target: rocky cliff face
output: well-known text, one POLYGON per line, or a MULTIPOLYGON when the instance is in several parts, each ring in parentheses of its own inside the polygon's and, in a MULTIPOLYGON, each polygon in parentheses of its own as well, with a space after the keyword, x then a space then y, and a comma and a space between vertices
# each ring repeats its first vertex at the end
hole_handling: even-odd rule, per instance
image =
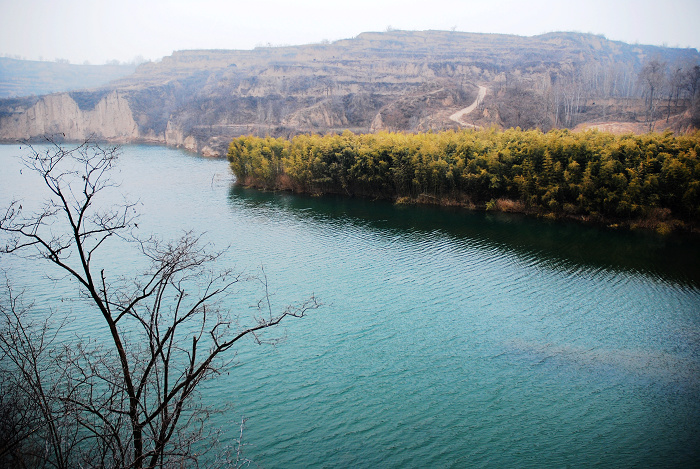
MULTIPOLYGON (((593 117, 635 119, 642 115, 628 103, 643 102, 638 77, 642 65, 652 57, 687 68, 700 64, 700 56, 695 49, 674 49, 624 44, 587 34, 555 33, 533 37, 434 31, 414 32, 394 31, 383 33, 364 33, 355 38, 328 44, 256 49, 251 51, 202 50, 177 52, 159 62, 140 65, 134 74, 95 91, 47 96, 39 99, 0 100, 0 139, 9 140, 39 137, 48 133, 64 133, 67 139, 80 140, 90 135, 113 141, 146 141, 168 144, 211 155, 223 155, 231 138, 246 134, 281 136, 317 132, 422 131, 496 126, 532 128, 573 127, 593 117), (459 112, 475 102, 480 89, 487 91, 467 115, 459 112)), ((674 114, 688 109, 691 99, 683 96, 674 102, 674 114)))
POLYGON ((117 91, 113 91, 97 102, 93 109, 83 110, 68 93, 54 94, 43 97, 26 109, 20 108, 0 119, 0 139, 9 140, 30 139, 50 134, 62 134, 66 140, 83 140, 89 137, 116 142, 129 142, 139 138, 139 129, 126 98, 117 91))

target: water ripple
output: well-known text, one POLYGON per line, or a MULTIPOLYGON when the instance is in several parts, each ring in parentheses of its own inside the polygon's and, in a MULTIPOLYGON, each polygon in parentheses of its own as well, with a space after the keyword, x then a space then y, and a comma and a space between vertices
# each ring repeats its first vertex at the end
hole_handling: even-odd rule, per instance
MULTIPOLYGON (((211 182, 222 162, 194 159, 173 150, 148 150, 125 156, 134 166, 125 170, 125 188, 138 194, 154 227, 174 234, 189 222, 206 231, 209 239, 233 246, 223 259, 225 266, 264 267, 278 307, 316 293, 326 305, 303 319, 285 322, 286 341, 271 349, 245 342, 239 348, 238 365, 206 388, 207 403, 232 402, 237 415, 248 415, 249 456, 262 467, 524 467, 596 465, 601 467, 680 466, 700 462, 697 422, 700 418, 700 274, 686 258, 697 259, 698 247, 580 226, 549 224, 523 217, 506 217, 334 198, 316 198, 252 191, 211 182)), ((17 263, 9 264, 24 283, 33 285, 36 273, 17 263)), ((38 293, 38 304, 56 306, 56 292, 48 287, 38 293)), ((231 299, 234 313, 255 301, 231 299)), ((70 329, 71 334, 93 329, 81 322, 70 329)), ((14 184, 6 178, 0 182, 0 192, 14 184)), ((213 420, 212 425, 227 425, 228 420, 213 420)), ((70 309, 79 316, 82 310, 75 304, 70 309)))

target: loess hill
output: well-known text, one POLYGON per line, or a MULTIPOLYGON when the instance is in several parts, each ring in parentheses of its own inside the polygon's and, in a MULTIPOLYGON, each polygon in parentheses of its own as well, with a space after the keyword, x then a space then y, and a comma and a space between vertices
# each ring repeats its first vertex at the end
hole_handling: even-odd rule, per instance
POLYGON ((637 132, 668 129, 684 133, 700 123, 696 90, 700 73, 698 50, 625 44, 589 34, 553 33, 531 37, 438 31, 392 31, 380 33, 364 33, 354 38, 328 43, 283 47, 262 47, 251 50, 203 50, 179 51, 159 61, 141 64, 134 73, 98 88, 39 96, 0 100, 0 140, 34 139, 48 133, 62 133, 72 141, 91 136, 121 142, 154 142, 183 147, 206 154, 223 155, 232 138, 243 135, 288 137, 304 133, 400 131, 416 132, 476 127, 560 128, 597 128, 637 132), (663 67, 653 78, 656 92, 651 94, 643 72, 650 62, 663 67))

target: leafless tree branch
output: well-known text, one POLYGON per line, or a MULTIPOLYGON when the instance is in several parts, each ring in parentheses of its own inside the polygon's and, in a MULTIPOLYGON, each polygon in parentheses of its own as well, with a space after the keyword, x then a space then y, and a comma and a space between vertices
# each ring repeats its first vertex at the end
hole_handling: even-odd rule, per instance
MULTIPOLYGON (((109 342, 79 339, 76 344, 57 339, 63 322, 27 323, 25 309, 19 310, 21 295, 15 294, 8 284, 6 305, 2 309, 2 334, 0 341, 3 364, 1 372, 18 371, 22 383, 29 383, 27 396, 37 401, 39 413, 26 416, 25 432, 13 432, 15 440, 2 443, 0 457, 39 431, 50 445, 49 451, 31 456, 46 466, 160 467, 196 461, 192 445, 203 436, 203 423, 213 410, 204 407, 196 400, 198 385, 218 374, 225 364, 224 355, 243 338, 250 335, 258 343, 277 343, 276 339, 265 338, 262 333, 288 317, 301 317, 321 305, 314 296, 299 304, 275 313, 270 297, 267 276, 251 277, 229 271, 216 272, 212 269, 223 254, 202 243, 200 236, 187 231, 180 239, 164 242, 154 238, 140 239, 135 234, 137 216, 134 203, 112 204, 106 191, 116 187, 110 176, 119 155, 118 147, 102 147, 89 141, 68 149, 49 139, 47 147, 31 148, 23 164, 39 175, 50 197, 37 213, 26 213, 20 200, 12 201, 0 219, 0 231, 7 239, 0 253, 47 261, 79 283, 81 299, 102 319, 109 342), (98 267, 101 252, 109 248, 110 237, 135 247, 149 266, 145 272, 130 279, 108 276, 108 266, 98 267), (230 311, 227 299, 237 284, 251 280, 261 281, 264 291, 251 324, 239 327, 238 315, 230 311)), ((237 467, 248 464, 241 456, 241 433, 236 460, 237 467)))

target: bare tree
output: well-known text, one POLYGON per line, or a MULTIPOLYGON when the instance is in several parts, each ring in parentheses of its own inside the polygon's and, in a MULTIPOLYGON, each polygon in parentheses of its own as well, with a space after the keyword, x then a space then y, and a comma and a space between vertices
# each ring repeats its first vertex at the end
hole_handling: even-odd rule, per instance
POLYGON ((690 67, 686 73, 686 84, 685 86, 688 91, 691 101, 695 99, 698 87, 698 83, 700 83, 700 65, 695 65, 690 67))
POLYGON ((552 96, 554 116, 554 126, 559 127, 574 127, 577 123, 577 119, 582 106, 586 100, 582 78, 578 74, 575 69, 571 67, 567 67, 562 72, 553 77, 553 87, 552 96))
POLYGON ((14 295, 8 282, 6 301, 0 302, 0 364, 0 402, 0 467, 21 467, 30 452, 27 443, 33 434, 48 426, 42 417, 43 413, 39 409, 41 402, 33 398, 39 393, 28 392, 27 383, 32 383, 36 375, 32 365, 37 364, 43 348, 41 344, 46 343, 50 346, 52 341, 34 337, 35 325, 20 325, 27 310, 21 304, 20 295, 14 295))
MULTIPOLYGON (((232 358, 225 353, 247 335, 259 343, 265 342, 264 332, 289 316, 298 318, 320 305, 314 297, 276 313, 271 305, 265 278, 246 277, 230 271, 214 272, 212 266, 222 253, 212 251, 190 232, 169 243, 152 238, 141 239, 136 235, 137 221, 134 203, 105 204, 106 191, 115 186, 109 176, 119 153, 118 147, 104 147, 87 142, 73 148, 64 147, 49 139, 48 150, 31 149, 23 164, 41 177, 50 197, 38 213, 26 214, 20 201, 12 201, 0 219, 0 231, 7 239, 0 252, 49 262, 78 284, 80 296, 104 324, 107 342, 86 339, 49 350, 24 349, 25 344, 52 344, 43 338, 55 336, 55 330, 45 324, 38 329, 24 322, 13 306, 2 309, 7 323, 1 343, 17 369, 29 369, 31 395, 46 395, 46 405, 40 409, 52 448, 43 457, 46 464, 57 467, 88 466, 159 467, 196 462, 192 444, 202 437, 203 423, 210 413, 196 397, 198 385, 220 372, 232 358), (150 267, 134 278, 110 276, 107 265, 98 266, 100 255, 117 237, 135 247, 150 267), (230 313, 224 300, 231 294, 233 286, 248 279, 263 282, 264 293, 256 314, 247 319, 230 313), (67 414, 74 425, 60 419, 67 414)), ((10 294, 9 305, 16 305, 16 296, 10 294)))
POLYGON ((647 122, 649 126, 649 131, 653 130, 654 113, 656 112, 658 97, 662 94, 662 89, 666 81, 666 64, 658 59, 652 59, 644 65, 639 75, 639 79, 642 85, 645 89, 647 108, 647 122))
POLYGON ((74 394, 80 390, 75 388, 70 392, 61 392, 66 388, 67 368, 62 365, 67 357, 65 351, 72 349, 65 344, 57 344, 56 337, 64 322, 56 324, 50 314, 33 320, 30 313, 32 305, 25 305, 22 300, 23 294, 14 292, 8 280, 5 287, 5 295, 1 297, 0 310, 0 396, 0 467, 40 467, 45 466, 70 467, 71 448, 75 447, 78 438, 73 418, 74 414, 60 397, 74 394))

